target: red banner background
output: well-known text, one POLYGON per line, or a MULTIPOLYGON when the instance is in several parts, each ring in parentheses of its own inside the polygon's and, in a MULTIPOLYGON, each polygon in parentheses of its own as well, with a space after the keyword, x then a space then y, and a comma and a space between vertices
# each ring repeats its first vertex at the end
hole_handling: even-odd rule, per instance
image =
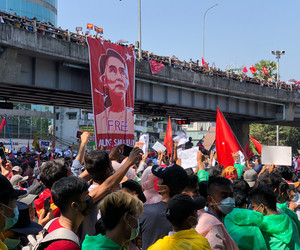
POLYGON ((89 48, 89 52, 91 87, 95 123, 96 141, 96 147, 101 148, 110 149, 122 143, 134 145, 134 95, 135 73, 135 56, 134 52, 126 47, 102 41, 88 37, 87 41, 89 48))

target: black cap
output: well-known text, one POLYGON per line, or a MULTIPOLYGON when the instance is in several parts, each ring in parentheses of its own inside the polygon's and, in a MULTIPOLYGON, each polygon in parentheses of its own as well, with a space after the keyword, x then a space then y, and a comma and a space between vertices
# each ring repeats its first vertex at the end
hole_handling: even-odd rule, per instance
POLYGON ((189 181, 188 176, 185 170, 180 166, 176 164, 174 164, 165 168, 155 165, 152 168, 152 173, 156 176, 162 179, 163 179, 163 184, 167 185, 170 189, 172 194, 173 193, 181 193, 186 186, 187 186, 189 181))
POLYGON ((198 197, 194 198, 189 195, 185 194, 177 194, 168 201, 166 209, 166 214, 167 218, 173 219, 172 218, 187 217, 193 214, 194 211, 201 209, 205 207, 206 202, 205 198, 201 197, 198 197))
POLYGON ((133 180, 128 180, 122 183, 122 188, 125 187, 131 190, 137 191, 135 192, 138 194, 138 198, 144 203, 146 202, 146 198, 143 192, 142 188, 140 184, 133 180))
POLYGON ((16 198, 24 196, 28 195, 26 190, 22 190, 14 189, 9 180, 4 176, 0 174, 0 201, 2 197, 3 198, 16 198))
POLYGON ((30 220, 29 208, 27 204, 20 202, 16 202, 19 212, 19 215, 17 223, 11 228, 9 229, 20 234, 24 234, 26 235, 33 234, 37 234, 44 228, 40 225, 30 220))

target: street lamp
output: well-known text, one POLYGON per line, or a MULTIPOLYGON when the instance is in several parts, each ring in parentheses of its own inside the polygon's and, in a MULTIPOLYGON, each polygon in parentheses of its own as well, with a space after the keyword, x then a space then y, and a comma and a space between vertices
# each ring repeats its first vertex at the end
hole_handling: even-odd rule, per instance
POLYGON ((216 4, 207 9, 203 17, 203 57, 205 60, 205 17, 208 11, 213 8, 217 6, 219 4, 216 4))
MULTIPOLYGON (((271 51, 272 54, 276 56, 277 62, 277 74, 276 87, 278 87, 278 83, 280 78, 279 71, 279 60, 281 56, 281 55, 285 55, 285 51, 283 50, 277 50, 275 51, 271 51)), ((276 131, 277 135, 276 140, 276 145, 279 146, 279 125, 277 125, 276 127, 277 133, 276 131)))
POLYGON ((139 0, 139 5, 138 3, 139 7, 139 60, 143 59, 142 58, 141 45, 141 0, 139 0))
MULTIPOLYGON (((139 39, 138 43, 139 51, 139 58, 137 59, 141 60, 142 59, 141 46, 141 0, 138 0, 139 15, 138 19, 139 17, 139 39)), ((123 0, 119 0, 121 1, 123 0)))

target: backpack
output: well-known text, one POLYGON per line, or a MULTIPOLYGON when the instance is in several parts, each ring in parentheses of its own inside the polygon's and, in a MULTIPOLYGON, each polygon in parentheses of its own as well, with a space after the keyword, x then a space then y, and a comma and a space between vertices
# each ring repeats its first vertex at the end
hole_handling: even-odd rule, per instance
POLYGON ((53 219, 47 223, 39 235, 29 235, 27 236, 28 242, 29 240, 28 245, 23 247, 22 250, 39 250, 44 249, 53 242, 56 241, 63 240, 67 240, 71 241, 75 243, 80 247, 82 246, 78 237, 75 233, 68 229, 64 228, 59 228, 49 233, 48 230, 53 222, 59 218, 55 218, 53 219))

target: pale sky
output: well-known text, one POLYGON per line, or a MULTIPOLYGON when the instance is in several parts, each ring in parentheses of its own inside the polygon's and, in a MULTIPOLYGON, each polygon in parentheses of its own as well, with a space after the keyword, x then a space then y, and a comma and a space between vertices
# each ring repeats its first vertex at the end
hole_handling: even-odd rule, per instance
MULTIPOLYGON (((286 1, 278 0, 225 0, 221 1, 201 0, 142 0, 142 49, 164 56, 174 55, 183 60, 189 61, 190 58, 201 61, 203 40, 203 15, 208 8, 218 3, 216 7, 208 11, 205 20, 205 59, 211 66, 213 62, 224 71, 229 64, 231 68, 245 66, 249 67, 261 60, 276 60, 270 50, 285 50, 286 54, 280 60, 280 70, 281 80, 287 81, 293 77, 300 82, 299 60, 300 54, 299 43, 300 0, 290 0, 286 1)), ((104 38, 110 39, 114 42, 120 39, 124 39, 132 43, 138 40, 138 0, 58 0, 58 25, 73 32, 77 26, 86 28, 86 24, 91 23, 104 29, 104 38)))

